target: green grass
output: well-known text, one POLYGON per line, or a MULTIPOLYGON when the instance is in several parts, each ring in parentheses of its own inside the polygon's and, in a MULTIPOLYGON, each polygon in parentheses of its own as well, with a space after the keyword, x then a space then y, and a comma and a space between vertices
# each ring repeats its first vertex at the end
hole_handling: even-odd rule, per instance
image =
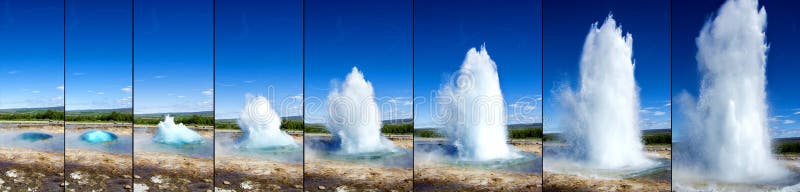
POLYGON ((95 112, 91 113, 77 112, 73 112, 69 111, 71 112, 67 112, 66 121, 73 122, 128 122, 132 122, 133 116, 131 112, 116 111, 104 112, 95 112))
POLYGON ((777 143, 774 149, 776 153, 783 154, 800 154, 800 141, 791 141, 787 142, 781 142, 777 143))
POLYGON ((672 140, 671 135, 670 133, 655 133, 653 134, 645 134, 642 139, 645 145, 667 145, 671 144, 672 140))
POLYGON ((47 110, 41 109, 43 110, 33 110, 27 111, 23 110, 15 111, 6 111, 0 112, 0 120, 23 121, 28 121, 51 120, 64 120, 64 112, 60 110, 50 109, 45 109, 47 110))
MULTIPOLYGON (((280 129, 285 130, 302 131, 303 129, 303 124, 302 120, 295 120, 283 119, 280 126, 280 129)), ((218 129, 222 129, 239 130, 240 128, 235 120, 216 120, 215 128, 218 129)))
MULTIPOLYGON (((173 115, 176 124, 182 123, 188 126, 214 126, 214 119, 212 115, 194 114, 179 114, 173 115)), ((134 124, 139 125, 157 125, 164 118, 160 116, 153 116, 149 115, 143 116, 138 116, 138 115, 134 117, 134 124)))
MULTIPOLYGON (((381 132, 385 134, 409 134, 409 135, 414 133, 413 124, 411 123, 402 123, 400 124, 384 124, 382 128, 381 127, 381 132)), ((329 133, 323 124, 307 124, 304 128, 304 133, 329 133)))
MULTIPOLYGON (((532 126, 514 126, 513 128, 509 128, 508 138, 512 139, 526 139, 543 138, 543 130, 541 126, 530 125, 532 126)), ((414 137, 431 138, 441 138, 445 137, 438 129, 434 128, 420 128, 414 130, 414 137)))

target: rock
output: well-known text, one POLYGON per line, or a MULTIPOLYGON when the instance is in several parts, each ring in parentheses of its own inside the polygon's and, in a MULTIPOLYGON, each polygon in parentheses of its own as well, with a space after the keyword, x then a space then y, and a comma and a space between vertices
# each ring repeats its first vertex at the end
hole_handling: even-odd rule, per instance
POLYGON ((301 185, 294 185, 294 188, 298 189, 302 189, 304 187, 301 185))
POLYGON ((229 185, 232 184, 228 181, 223 181, 223 184, 225 185, 229 185))
POLYGON ((318 186, 318 189, 320 190, 324 190, 327 188, 324 186, 318 186))
POLYGON ((140 179, 141 177, 138 175, 134 175, 135 180, 136 179, 140 179))
POLYGON ((124 189, 130 189, 133 188, 129 185, 126 185, 125 184, 124 189))
POLYGON ((213 181, 210 179, 203 179, 203 182, 210 183, 213 181))

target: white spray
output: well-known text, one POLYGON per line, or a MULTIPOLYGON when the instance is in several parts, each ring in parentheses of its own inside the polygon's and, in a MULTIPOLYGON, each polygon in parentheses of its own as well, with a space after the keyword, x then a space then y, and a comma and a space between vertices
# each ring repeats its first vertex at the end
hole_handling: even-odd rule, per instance
POLYGON ((716 16, 705 24, 696 40, 698 51, 696 57, 702 77, 699 99, 695 102, 689 94, 682 94, 680 103, 688 120, 688 130, 689 157, 706 176, 726 181, 737 182, 755 182, 783 178, 787 173, 772 156, 770 150, 770 139, 768 132, 766 94, 765 90, 766 82, 765 70, 767 45, 765 43, 766 13, 764 8, 759 9, 757 0, 729 0, 722 5, 716 16))
POLYGON ((152 138, 155 142, 166 144, 179 146, 191 144, 198 144, 204 142, 204 138, 196 132, 188 128, 182 123, 176 125, 174 122, 174 117, 168 116, 170 115, 165 115, 165 120, 160 122, 159 121, 157 132, 152 138))
POLYGON ((327 106, 328 104, 328 118, 325 127, 341 141, 340 151, 349 154, 365 153, 387 151, 393 151, 396 149, 391 141, 383 137, 381 133, 382 121, 379 109, 375 99, 372 84, 364 79, 364 75, 355 66, 347 76, 341 87, 335 86, 328 95, 327 106))
POLYGON ((459 157, 463 159, 481 161, 497 159, 506 159, 520 157, 507 143, 507 134, 505 102, 500 87, 497 66, 483 46, 480 51, 473 48, 468 51, 460 69, 450 81, 442 86, 438 93, 437 99, 444 122, 444 132, 458 149, 459 157))
POLYGON ((239 146, 246 148, 265 148, 285 146, 298 146, 290 135, 280 130, 281 120, 277 113, 272 108, 268 100, 262 96, 258 96, 246 95, 246 104, 240 113, 238 124, 244 134, 239 140, 239 146))
POLYGON ((565 128, 564 137, 571 146, 571 158, 582 161, 590 167, 604 169, 637 168, 653 165, 655 162, 646 158, 641 141, 641 131, 638 125, 639 118, 638 113, 640 108, 639 104, 638 87, 634 78, 634 70, 635 66, 632 60, 632 38, 630 34, 623 35, 621 29, 610 14, 598 29, 597 23, 593 24, 586 38, 580 62, 580 88, 575 92, 568 88, 563 91, 561 97, 561 103, 566 113, 562 115, 561 124, 565 128))

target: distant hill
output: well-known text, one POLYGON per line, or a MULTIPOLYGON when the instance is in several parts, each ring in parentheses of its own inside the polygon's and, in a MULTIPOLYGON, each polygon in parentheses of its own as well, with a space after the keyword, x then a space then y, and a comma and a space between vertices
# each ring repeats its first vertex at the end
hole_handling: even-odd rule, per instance
POLYGON ((75 110, 67 110, 67 115, 90 115, 108 113, 114 112, 130 114, 134 110, 131 108, 117 108, 115 109, 95 109, 75 110))
POLYGON ((168 114, 171 116, 176 117, 185 117, 194 115, 205 116, 214 116, 214 112, 212 111, 201 111, 199 112, 182 112, 164 113, 160 113, 140 114, 135 114, 133 115, 137 118, 151 118, 156 117, 160 118, 168 114))
POLYGON ((385 124, 408 124, 413 123, 413 119, 409 119, 411 118, 407 119, 401 119, 383 120, 382 123, 385 124))
POLYGON ((54 107, 34 108, 18 108, 4 109, 0 109, 0 113, 36 113, 45 111, 49 110, 58 111, 64 111, 64 106, 58 106, 54 107))

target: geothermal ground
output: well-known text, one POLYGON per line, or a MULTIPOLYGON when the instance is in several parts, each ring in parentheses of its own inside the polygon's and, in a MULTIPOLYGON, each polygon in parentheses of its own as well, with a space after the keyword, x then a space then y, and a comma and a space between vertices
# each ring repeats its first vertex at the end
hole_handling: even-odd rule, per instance
MULTIPOLYGON (((87 149, 73 148, 68 147, 65 151, 65 172, 67 173, 66 182, 66 187, 67 191, 89 191, 93 190, 114 191, 131 191, 133 186, 131 173, 132 160, 132 156, 123 154, 105 152, 87 149)), ((67 131, 70 134, 80 134, 87 130, 101 130, 113 133, 120 137, 131 137, 133 129, 131 124, 124 124, 104 123, 102 124, 67 124, 67 131)), ((70 142, 81 142, 79 141, 67 141, 70 142)), ((131 142, 126 145, 130 146, 131 142)))
MULTIPOLYGON (((412 170, 409 168, 392 168, 368 165, 363 163, 339 161, 322 158, 315 158, 313 153, 307 150, 306 154, 304 183, 307 191, 393 191, 412 191, 412 170)), ((413 140, 411 135, 387 135, 387 137, 399 147, 409 150, 413 150, 413 140)), ((308 134, 310 135, 331 137, 329 134, 308 134)))
MULTIPOLYGON (((193 191, 213 191, 213 170, 214 161, 210 158, 201 158, 193 157, 172 153, 154 152, 134 151, 134 191, 146 191, 150 190, 161 191, 178 191, 182 190, 193 191)), ((209 127, 193 127, 194 130, 207 139, 213 138, 213 129, 209 127)), ((156 128, 148 127, 147 133, 150 137, 154 133, 156 128)))
MULTIPOLYGON (((215 191, 303 191, 303 167, 302 163, 289 163, 269 160, 261 158, 255 158, 227 155, 222 155, 216 154, 215 163, 215 191)), ((290 132, 290 134, 297 143, 303 143, 303 132, 290 132)), ((237 130, 217 130, 217 132, 240 132, 237 130)))
MULTIPOLYGON (((670 191, 671 188, 669 178, 669 174, 664 175, 662 174, 645 177, 641 177, 625 179, 612 179, 590 178, 567 174, 561 174, 544 171, 544 190, 547 191, 670 191)), ((647 145, 644 150, 650 153, 657 154, 661 157, 671 159, 671 145, 647 145)))
MULTIPOLYGON (((415 158, 414 171, 414 190, 417 191, 541 191, 542 187, 541 180, 541 174, 516 172, 492 169, 491 170, 462 167, 455 167, 438 164, 415 158)), ((518 150, 528 152, 534 153, 541 156, 542 152, 542 142, 540 139, 532 140, 512 139, 510 143, 518 150)), ((429 140, 443 140, 441 139, 426 139, 429 140)), ((415 138, 421 140, 427 138, 415 138)))
MULTIPOLYGON (((0 190, 5 191, 63 191, 64 166, 63 165, 64 158, 63 153, 48 152, 26 148, 16 147, 0 147, 0 190)), ((35 131, 53 134, 63 134, 63 122, 0 122, 0 131, 35 131)))

